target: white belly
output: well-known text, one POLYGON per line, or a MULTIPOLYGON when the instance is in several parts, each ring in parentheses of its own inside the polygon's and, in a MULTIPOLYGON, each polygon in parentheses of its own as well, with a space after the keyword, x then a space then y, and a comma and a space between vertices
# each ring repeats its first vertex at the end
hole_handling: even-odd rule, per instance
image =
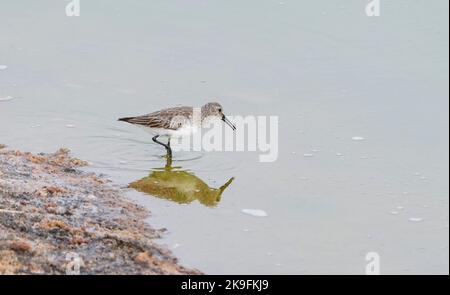
POLYGON ((194 133, 198 131, 198 128, 194 126, 190 125, 186 125, 176 130, 167 129, 159 128, 152 128, 140 125, 141 126, 137 125, 140 127, 145 131, 153 136, 157 135, 171 138, 189 136, 194 133))

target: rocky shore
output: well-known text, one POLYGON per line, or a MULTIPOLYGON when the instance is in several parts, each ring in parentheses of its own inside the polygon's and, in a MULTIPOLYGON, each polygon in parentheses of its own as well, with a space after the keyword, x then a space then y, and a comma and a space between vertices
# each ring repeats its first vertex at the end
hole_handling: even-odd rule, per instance
POLYGON ((191 270, 179 265, 170 251, 154 242, 164 231, 153 229, 143 221, 150 214, 144 208, 135 204, 123 196, 120 190, 103 178, 91 173, 81 172, 78 168, 87 165, 84 161, 70 157, 68 150, 62 149, 52 154, 34 154, 9 150, 0 144, 0 274, 200 274, 198 270, 191 270))

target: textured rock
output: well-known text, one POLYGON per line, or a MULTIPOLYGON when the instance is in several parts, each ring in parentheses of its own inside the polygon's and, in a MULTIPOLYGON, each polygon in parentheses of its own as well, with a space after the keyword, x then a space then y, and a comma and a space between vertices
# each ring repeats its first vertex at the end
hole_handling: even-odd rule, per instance
POLYGON ((162 234, 162 230, 153 229, 143 221, 149 215, 145 209, 124 198, 119 190, 106 180, 91 173, 80 172, 76 168, 88 164, 82 160, 71 158, 68 150, 62 149, 53 154, 39 155, 8 150, 0 145, 0 274, 70 274, 76 261, 81 274, 200 274, 195 270, 191 270, 179 265, 169 250, 153 241, 162 234))

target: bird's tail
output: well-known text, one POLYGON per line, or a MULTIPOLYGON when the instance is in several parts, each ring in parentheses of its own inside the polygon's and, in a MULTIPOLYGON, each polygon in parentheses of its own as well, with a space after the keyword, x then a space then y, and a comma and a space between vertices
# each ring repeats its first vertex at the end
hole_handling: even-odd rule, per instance
POLYGON ((119 118, 118 121, 130 122, 134 117, 125 117, 123 118, 119 118))

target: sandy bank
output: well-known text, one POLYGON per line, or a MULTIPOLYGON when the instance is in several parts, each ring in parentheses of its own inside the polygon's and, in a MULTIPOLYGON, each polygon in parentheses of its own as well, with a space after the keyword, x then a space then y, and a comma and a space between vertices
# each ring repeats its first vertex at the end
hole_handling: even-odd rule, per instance
POLYGON ((84 161, 70 157, 67 150, 60 150, 53 154, 38 155, 8 150, 0 144, 0 274, 57 274, 76 273, 78 266, 81 274, 196 274, 200 272, 180 266, 169 250, 155 243, 155 239, 161 235, 161 231, 153 229, 144 222, 144 218, 150 214, 145 209, 124 198, 119 190, 104 179, 94 174, 81 172, 77 168, 86 165, 84 161))

